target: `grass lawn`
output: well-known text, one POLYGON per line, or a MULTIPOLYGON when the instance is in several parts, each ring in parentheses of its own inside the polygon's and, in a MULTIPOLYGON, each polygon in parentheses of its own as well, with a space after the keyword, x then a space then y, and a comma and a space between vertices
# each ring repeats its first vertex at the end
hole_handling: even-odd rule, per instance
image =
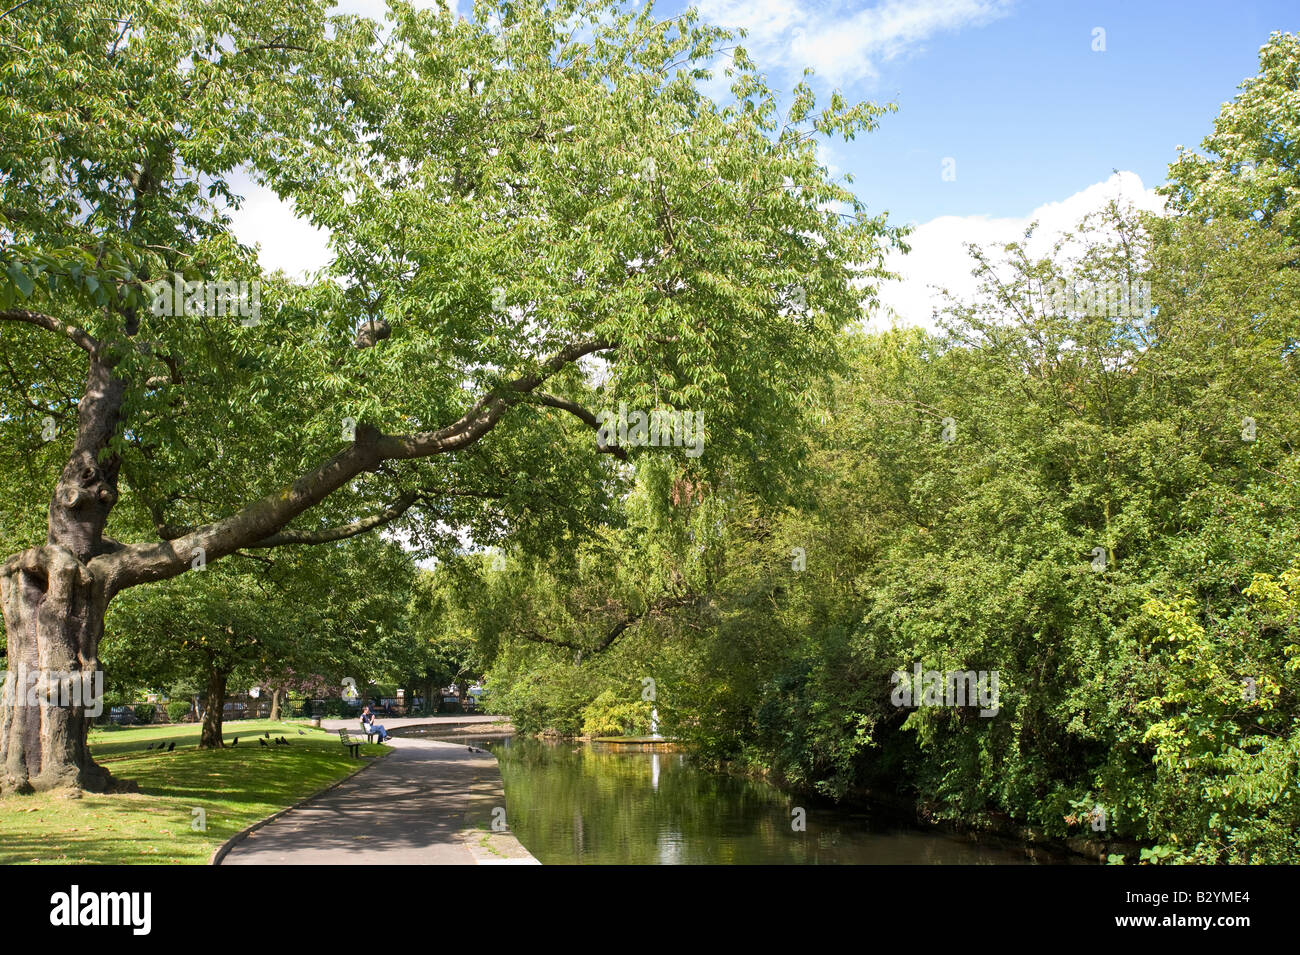
MULTIPOLYGON (((139 794, 86 794, 77 799, 50 794, 0 797, 0 864, 206 864, 215 848, 239 830, 331 784, 369 761, 350 758, 335 732, 314 729, 306 723, 243 720, 224 723, 225 750, 198 751, 199 724, 172 724, 110 730, 93 729, 90 740, 93 756, 118 778, 137 781, 139 794), (265 732, 288 739, 291 745, 262 747, 255 739, 265 732), (160 741, 177 743, 172 753, 146 752, 146 745, 160 741), (198 819, 195 808, 206 814, 206 832, 195 829, 198 819)), ((361 754, 372 758, 388 751, 386 746, 362 743, 361 754)))

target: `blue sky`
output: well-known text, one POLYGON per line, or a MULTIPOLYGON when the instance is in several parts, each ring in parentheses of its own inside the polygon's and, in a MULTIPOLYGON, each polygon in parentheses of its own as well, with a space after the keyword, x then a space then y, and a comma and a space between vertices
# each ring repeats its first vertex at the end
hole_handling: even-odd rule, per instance
MULTIPOLYGON (((751 31, 744 44, 776 89, 790 90, 807 65, 816 69, 815 89, 900 105, 875 133, 825 147, 823 157, 833 172, 854 175, 854 189, 872 210, 888 209, 894 221, 915 225, 909 256, 891 256, 888 263, 902 278, 881 288, 882 310, 867 317, 869 327, 900 323, 930 325, 939 284, 962 296, 974 291, 964 242, 1001 243, 1020 238, 1030 221, 1039 222, 1042 244, 1112 196, 1154 211, 1161 207, 1152 189, 1162 183, 1179 144, 1197 149, 1223 103, 1234 97, 1238 83, 1258 70, 1258 50, 1273 30, 1300 31, 1300 5, 1294 0, 1240 0, 1233 2, 983 0, 696 0, 705 20, 751 31), (955 178, 943 179, 944 160, 951 160, 955 178), (1097 28, 1104 30, 1104 50, 1095 50, 1097 28)), ((271 194, 248 183, 246 204, 235 216, 235 229, 248 241, 261 240, 263 265, 296 274, 326 264, 325 236, 298 219, 271 194)), ((339 10, 383 19, 384 0, 340 0, 339 10)), ((661 17, 677 15, 688 4, 666 0, 655 6, 661 17)), ((473 0, 451 0, 453 8, 468 14, 473 0)), ((420 6, 434 6, 437 0, 414 0, 420 6)))
POLYGON ((898 102, 900 107, 876 133, 830 151, 836 165, 855 174, 857 191, 874 208, 888 208, 903 221, 924 221, 940 215, 1019 216, 1046 202, 1061 199, 1108 177, 1113 169, 1133 171, 1148 187, 1162 182, 1177 145, 1197 146, 1241 80, 1257 71, 1257 52, 1271 31, 1300 29, 1300 5, 1293 2, 1069 2, 969 0, 916 0, 900 3, 820 3, 813 0, 703 0, 701 8, 711 20, 748 26, 753 32, 751 55, 768 67, 772 84, 787 89, 801 59, 818 70, 824 89, 836 85, 855 97, 898 102), (941 180, 941 162, 946 156, 955 159, 956 180, 941 180), (1105 52, 1093 52, 1093 29, 1105 29, 1105 52))

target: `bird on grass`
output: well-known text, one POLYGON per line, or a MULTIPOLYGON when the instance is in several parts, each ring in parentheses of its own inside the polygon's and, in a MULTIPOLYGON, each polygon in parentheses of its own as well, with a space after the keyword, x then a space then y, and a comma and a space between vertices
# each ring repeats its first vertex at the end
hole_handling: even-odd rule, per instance
POLYGON ((167 752, 172 752, 175 748, 175 743, 174 741, 169 744, 167 748, 167 752))
POLYGON ((146 750, 153 750, 156 744, 154 743, 150 743, 146 748, 146 750))
POLYGON ((267 747, 268 745, 264 737, 258 739, 259 744, 263 747, 267 747))
POLYGON ((276 739, 276 745, 289 745, 289 741, 284 737, 282 736, 276 739))
POLYGON ((233 739, 232 746, 237 746, 240 737, 236 736, 233 739))
POLYGON ((305 731, 299 728, 298 733, 300 735, 306 735, 305 731))
POLYGON ((265 732, 263 737, 268 739, 270 738, 270 734, 269 732, 265 732))

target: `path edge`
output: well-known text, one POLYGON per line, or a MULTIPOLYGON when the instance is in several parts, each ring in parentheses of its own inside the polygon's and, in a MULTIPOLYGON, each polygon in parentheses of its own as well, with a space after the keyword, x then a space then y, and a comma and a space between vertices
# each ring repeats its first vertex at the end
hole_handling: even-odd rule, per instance
POLYGON ((395 750, 390 748, 385 752, 379 755, 371 761, 321 789, 307 795, 290 805, 246 827, 232 836, 215 849, 207 863, 211 866, 219 866, 223 860, 235 846, 253 832, 347 782, 356 776, 372 768, 384 759, 388 758, 395 750))

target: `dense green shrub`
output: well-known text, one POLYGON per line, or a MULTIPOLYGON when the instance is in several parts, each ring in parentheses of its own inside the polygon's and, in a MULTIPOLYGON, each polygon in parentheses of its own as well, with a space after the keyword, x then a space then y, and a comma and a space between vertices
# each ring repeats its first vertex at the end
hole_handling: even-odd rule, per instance
POLYGON ((582 735, 589 737, 612 736, 636 736, 647 735, 650 731, 652 703, 640 700, 630 701, 619 698, 613 690, 606 689, 582 710, 582 735))
POLYGON ((192 703, 185 701, 171 701, 166 705, 166 710, 169 721, 174 722, 179 722, 185 720, 192 712, 192 703))

